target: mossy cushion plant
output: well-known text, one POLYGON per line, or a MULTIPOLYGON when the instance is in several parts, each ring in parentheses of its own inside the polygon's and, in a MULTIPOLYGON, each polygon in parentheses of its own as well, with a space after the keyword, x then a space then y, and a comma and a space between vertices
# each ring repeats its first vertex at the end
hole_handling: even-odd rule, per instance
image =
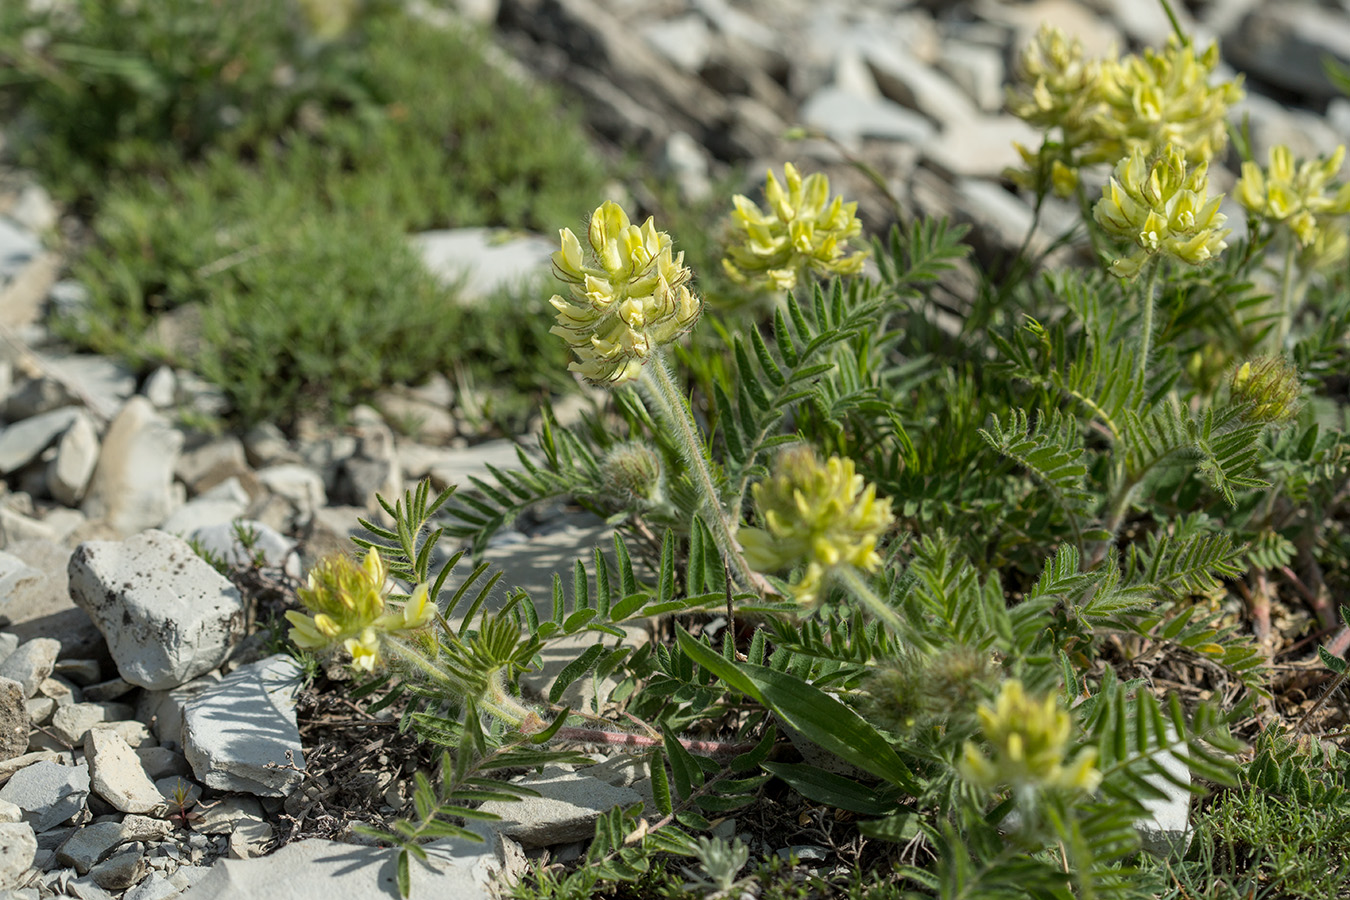
MULTIPOLYGON (((29 13, 7 4, 0 53, 16 65, 4 94, 27 124, 16 141, 19 158, 36 164, 58 193, 92 216, 92 240, 75 253, 74 275, 91 288, 90 308, 60 325, 64 335, 99 352, 122 355, 143 368, 164 361, 196 369, 225 389, 240 423, 270 420, 286 425, 300 414, 337 415, 384 387, 441 372, 538 395, 570 384, 553 366, 563 351, 542 341, 515 298, 497 297, 467 312, 425 275, 405 239, 412 231, 457 226, 549 227, 600 191, 603 171, 580 129, 545 92, 504 77, 485 78, 484 38, 458 27, 432 27, 392 3, 334 4, 248 4, 132 3, 123 17, 102 3, 76 3, 64 13, 29 13), (181 307, 193 307, 195 339, 187 348, 162 346, 155 321, 181 307)), ((535 402, 505 405, 523 412, 535 402)))

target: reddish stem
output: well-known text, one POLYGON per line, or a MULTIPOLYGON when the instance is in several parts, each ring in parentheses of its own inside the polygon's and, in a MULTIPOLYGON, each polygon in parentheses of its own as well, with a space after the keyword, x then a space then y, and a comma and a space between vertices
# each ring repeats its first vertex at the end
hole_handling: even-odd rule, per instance
MULTIPOLYGON (((646 750, 663 745, 663 740, 646 735, 596 730, 578 727, 563 726, 556 733, 554 738, 569 741, 642 749, 646 750)), ((751 743, 737 743, 679 738, 680 744, 692 753, 697 753, 713 756, 734 756, 748 752, 758 745, 751 743)))

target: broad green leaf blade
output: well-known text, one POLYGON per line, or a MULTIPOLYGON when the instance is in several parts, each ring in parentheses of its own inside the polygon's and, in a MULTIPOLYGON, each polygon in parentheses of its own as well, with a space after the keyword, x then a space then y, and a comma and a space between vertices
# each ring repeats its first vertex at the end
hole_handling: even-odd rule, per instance
POLYGON ((894 812, 896 804, 882 799, 882 795, 873 787, 865 786, 843 776, 829 773, 813 765, 764 762, 761 767, 785 782, 807 799, 836 808, 866 815, 884 815, 894 812))
POLYGON ((825 692, 791 675, 771 669, 742 663, 737 665, 738 671, 753 683, 764 704, 786 724, 823 748, 851 764, 875 775, 912 794, 920 792, 920 785, 889 743, 853 710, 825 692))

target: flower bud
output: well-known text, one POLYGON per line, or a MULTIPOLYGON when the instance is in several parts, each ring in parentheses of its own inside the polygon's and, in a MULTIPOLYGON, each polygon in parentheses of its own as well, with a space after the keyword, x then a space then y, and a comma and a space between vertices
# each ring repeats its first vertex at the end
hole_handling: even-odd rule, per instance
POLYGON ((651 447, 636 441, 616 445, 609 450, 601 464, 602 480, 609 492, 625 503, 659 504, 664 496, 662 459, 651 447))
POLYGON ((1239 365, 1230 382, 1230 394, 1233 401, 1248 407, 1244 417, 1249 421, 1277 424, 1286 423, 1296 417, 1300 404, 1302 386, 1297 369, 1283 358, 1273 357, 1259 357, 1239 365))

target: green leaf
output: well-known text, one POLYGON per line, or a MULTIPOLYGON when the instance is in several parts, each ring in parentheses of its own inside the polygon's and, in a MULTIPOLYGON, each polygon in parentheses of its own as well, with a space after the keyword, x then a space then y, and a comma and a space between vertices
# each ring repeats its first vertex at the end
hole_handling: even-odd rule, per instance
POLYGON ((672 815, 673 807, 670 786, 665 767, 665 757, 658 748, 654 748, 648 756, 648 765, 652 788, 653 798, 659 812, 664 816, 672 815))
POLYGON ((836 808, 866 815, 886 815, 895 809, 895 802, 887 802, 875 787, 865 786, 843 776, 827 772, 815 766, 802 764, 764 762, 761 767, 782 780, 807 799, 836 808))
POLYGON ((754 680, 744 676, 733 662, 729 661, 706 645, 696 639, 676 623, 678 645, 687 657, 701 667, 711 672, 726 685, 762 703, 766 702, 754 680))
POLYGON ((597 610, 592 607, 576 610, 566 618, 563 627, 564 634, 572 634, 578 631, 595 618, 597 614, 597 610))
POLYGON ((908 842, 920 834, 919 820, 913 811, 903 810, 879 819, 858 822, 860 832, 875 839, 895 843, 908 842))
POLYGON ((1350 665, 1347 661, 1333 655, 1323 646, 1319 646, 1318 651, 1319 657, 1326 666, 1338 675, 1345 674, 1350 665))
POLYGON ((901 788, 908 793, 918 794, 920 785, 889 743, 853 710, 825 692, 791 675, 768 668, 741 663, 736 665, 742 675, 753 683, 763 703, 786 724, 836 756, 901 788))
POLYGON ((557 703, 563 694, 570 685, 593 667, 606 650, 603 642, 598 642, 588 648, 580 655, 567 664, 557 677, 549 692, 549 699, 551 703, 557 703))
POLYGON ((409 853, 406 847, 399 852, 397 863, 397 883, 400 894, 405 900, 410 896, 411 884, 409 865, 409 853))

